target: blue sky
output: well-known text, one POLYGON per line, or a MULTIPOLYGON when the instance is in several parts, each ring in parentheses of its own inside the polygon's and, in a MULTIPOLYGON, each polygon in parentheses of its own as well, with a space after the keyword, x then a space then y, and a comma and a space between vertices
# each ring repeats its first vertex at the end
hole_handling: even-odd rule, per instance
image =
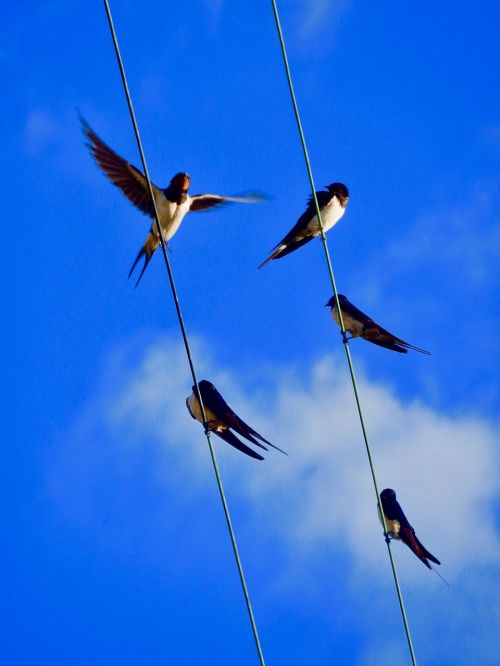
MULTIPOLYGON (((191 384, 160 255, 154 258, 137 291, 126 278, 149 224, 98 171, 84 147, 76 107, 106 142, 138 166, 139 161, 102 5, 67 1, 5 8, 0 53, 6 95, 2 107, 5 201, 3 368, 5 409, 2 630, 5 664, 256 664, 256 658, 204 438, 183 405, 191 384)), ((281 5, 282 20, 317 187, 336 181, 346 182, 352 195, 344 218, 328 237, 339 288, 359 307, 413 344, 431 350, 432 357, 395 355, 357 340, 352 347, 381 485, 394 487, 424 544, 441 559, 449 590, 398 543, 394 547, 420 664, 496 664, 500 575, 498 311, 500 109, 497 4, 425 3, 418 6, 298 0, 281 5)), ((112 7, 152 178, 162 186, 180 169, 191 173, 191 191, 231 194, 260 189, 272 197, 260 206, 236 206, 186 219, 172 243, 171 259, 200 375, 212 379, 243 417, 291 455, 271 454, 259 464, 215 441, 268 664, 311 665, 338 663, 360 666, 404 664, 408 659, 338 332, 323 305, 331 294, 319 241, 259 272, 255 269, 301 213, 309 190, 269 4, 208 0, 187 5, 116 3, 112 7)))

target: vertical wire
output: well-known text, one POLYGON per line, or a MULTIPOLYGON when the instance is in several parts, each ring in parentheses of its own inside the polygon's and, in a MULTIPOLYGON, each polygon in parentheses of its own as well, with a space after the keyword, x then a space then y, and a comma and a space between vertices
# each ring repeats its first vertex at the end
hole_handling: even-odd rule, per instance
POLYGON ((391 548, 384 513, 382 509, 374 465, 360 401, 349 345, 338 296, 336 282, 327 242, 323 227, 320 208, 317 197, 312 170, 295 94, 282 30, 276 0, 271 0, 290 94, 312 193, 329 275, 334 294, 338 314, 341 333, 347 360, 357 408, 374 488, 377 499, 377 506, 383 522, 384 534, 404 627, 411 659, 413 666, 417 666, 416 658, 396 567, 391 548))
POLYGON ((201 408, 204 430, 208 445, 219 492, 234 554, 251 626, 256 648, 261 666, 265 666, 264 658, 248 589, 226 498, 217 460, 211 438, 204 405, 201 394, 179 300, 170 261, 167 253, 148 169, 133 105, 127 81, 110 7, 108 0, 103 0, 124 90, 139 152, 154 212, 154 219, 166 268, 185 349, 197 397, 201 408))

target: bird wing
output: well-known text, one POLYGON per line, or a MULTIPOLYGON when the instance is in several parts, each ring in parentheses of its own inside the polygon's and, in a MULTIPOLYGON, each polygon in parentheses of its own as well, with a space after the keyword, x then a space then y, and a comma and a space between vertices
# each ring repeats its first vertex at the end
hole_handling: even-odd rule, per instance
POLYGON ((340 303, 341 308, 342 312, 347 314, 353 319, 362 323, 365 329, 378 329, 380 328, 376 322, 367 315, 346 299, 345 301, 340 303))
POLYGON ((268 451, 267 447, 263 446, 258 440, 260 440, 275 449, 286 455, 288 455, 285 451, 271 443, 246 423, 229 407, 229 412, 225 418, 226 422, 230 424, 231 428, 239 434, 260 447, 268 451))
POLYGON ((204 405, 214 413, 218 419, 228 426, 253 443, 266 450, 268 449, 257 441, 252 434, 253 430, 239 418, 226 402, 214 385, 209 382, 200 382, 200 387, 201 395, 204 405))
MULTIPOLYGON (((117 154, 105 143, 101 140, 84 119, 81 119, 83 131, 89 141, 88 146, 93 157, 98 165, 115 186, 119 187, 125 196, 142 212, 152 217, 154 216, 154 207, 152 203, 146 179, 140 171, 117 154)), ((158 187, 151 184, 156 201, 162 192, 158 187)))
POLYGON ((408 526, 400 529, 400 538, 430 570, 432 568, 427 560, 427 557, 437 564, 441 563, 425 549, 416 536, 414 530, 411 526, 408 526))
POLYGON ((269 450, 260 442, 263 442, 287 455, 285 451, 272 444, 252 428, 237 415, 227 403, 218 391, 213 384, 200 382, 200 389, 203 402, 218 418, 240 435, 264 450, 269 450))
POLYGON ((380 346, 402 353, 407 353, 406 349, 411 349, 430 356, 430 352, 420 348, 413 346, 399 338, 382 327, 351 303, 348 301, 341 304, 341 309, 355 319, 362 322, 364 328, 362 337, 380 346))
POLYGON ((397 520, 403 528, 408 528, 412 529, 410 524, 403 511, 398 501, 394 498, 390 499, 381 497, 382 505, 384 513, 389 520, 397 520))
POLYGON ((198 194, 191 197, 190 211, 197 212, 205 211, 231 203, 258 203, 264 201, 265 197, 255 194, 251 194, 244 196, 225 196, 214 194, 198 194))
POLYGON ((196 417, 192 411, 189 402, 189 397, 187 397, 185 402, 189 413, 194 420, 197 420, 196 417))
POLYGON ((406 354, 407 350, 403 347, 391 341, 387 340, 378 340, 371 337, 365 336, 363 334, 363 339, 365 339, 369 342, 378 346, 400 353, 406 354))
POLYGON ((229 429, 222 431, 213 431, 214 433, 229 444, 243 453, 255 459, 260 460, 265 459, 261 455, 254 451, 245 444, 238 439, 229 429))
MULTIPOLYGON (((307 207, 303 214, 301 215, 294 226, 273 249, 277 249, 281 244, 287 244, 293 240, 297 240, 297 236, 303 231, 304 231, 308 224, 316 215, 316 208, 313 196, 312 195, 308 198, 307 207)), ((332 197, 331 192, 321 191, 317 191, 316 195, 320 209, 328 203, 332 197)))
POLYGON ((370 341, 381 346, 385 346, 390 349, 397 348, 394 350, 406 353, 407 348, 430 356, 430 352, 412 345, 394 335, 367 317, 367 321, 364 325, 364 331, 363 336, 370 341))

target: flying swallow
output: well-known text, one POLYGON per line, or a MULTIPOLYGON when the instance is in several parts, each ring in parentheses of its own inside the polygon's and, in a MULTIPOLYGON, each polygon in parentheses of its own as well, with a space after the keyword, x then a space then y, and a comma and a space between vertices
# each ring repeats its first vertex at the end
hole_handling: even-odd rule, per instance
MULTIPOLYGON (((341 309, 344 326, 354 339, 356 337, 361 337, 372 343, 400 353, 407 353, 408 348, 430 356, 430 352, 411 345, 390 333, 357 308, 343 295, 339 294, 338 297, 341 309)), ((326 305, 331 308, 332 317, 336 323, 340 325, 337 307, 335 299, 333 295, 326 305)))
MULTIPOLYGON (((381 492, 380 497, 387 528, 387 533, 390 538, 402 540, 429 569, 433 569, 428 560, 440 566, 440 561, 436 558, 423 546, 415 535, 415 531, 408 521, 400 505, 396 499, 396 494, 394 490, 387 488, 381 492)), ((382 523, 381 515, 379 515, 382 523)))
MULTIPOLYGON (((306 211, 300 217, 294 226, 276 246, 269 257, 258 267, 259 269, 272 260, 280 258, 292 252, 321 234, 314 201, 312 195, 308 200, 306 211)), ((328 191, 320 191, 316 193, 321 214, 322 226, 325 233, 335 225, 343 217, 349 198, 349 193, 347 187, 340 183, 334 183, 325 187, 328 191)))
MULTIPOLYGON (((89 140, 88 146, 93 157, 97 164, 114 185, 120 188, 123 193, 139 210, 153 218, 151 229, 130 270, 129 278, 142 257, 144 257, 144 264, 135 286, 137 286, 154 253, 160 245, 160 239, 154 219, 154 208, 150 195, 146 179, 142 172, 121 157, 102 141, 83 118, 81 118, 83 132, 89 140)), ((162 232, 163 239, 167 244, 175 234, 187 213, 204 211, 230 202, 255 203, 262 200, 262 197, 255 195, 232 197, 210 194, 189 195, 190 177, 187 173, 181 172, 175 175, 164 190, 152 184, 153 192, 162 232)))
MULTIPOLYGON (((198 384, 205 411, 208 429, 220 437, 225 441, 250 457, 260 460, 265 459, 260 454, 254 451, 240 440, 231 430, 231 429, 254 444, 267 451, 269 449, 261 441, 285 454, 287 453, 272 444, 249 426, 232 410, 212 383, 206 380, 201 380, 198 384)), ((202 410, 197 395, 196 386, 192 386, 192 393, 186 400, 186 406, 192 417, 203 424, 202 410)))

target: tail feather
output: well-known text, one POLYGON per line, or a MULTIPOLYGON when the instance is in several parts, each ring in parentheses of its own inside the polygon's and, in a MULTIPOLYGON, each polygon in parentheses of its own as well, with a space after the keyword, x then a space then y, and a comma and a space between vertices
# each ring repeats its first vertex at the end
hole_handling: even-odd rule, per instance
POLYGON ((264 442, 276 450, 288 456, 289 455, 287 452, 275 445, 270 442, 254 430, 250 429, 251 434, 256 438, 257 438, 264 442))
POLYGON ((404 348, 395 343, 390 341, 386 341, 378 340, 366 337, 365 339, 370 342, 376 345, 383 347, 387 349, 406 354, 408 350, 404 348))
POLYGON ((410 349, 427 355, 431 355, 432 354, 428 351, 417 347, 403 341, 400 341, 399 344, 400 344, 407 349, 410 349))
POLYGON ((278 256, 279 256, 279 250, 277 247, 272 253, 265 261, 258 266, 258 270, 265 266, 267 264, 278 256))
POLYGON ((140 250, 136 257, 130 270, 128 276, 128 278, 130 278, 135 268, 140 260, 146 253, 146 252, 143 245, 140 250))
POLYGON ((419 551, 417 554, 420 558, 426 565, 429 569, 433 569, 427 561, 428 560, 440 566, 441 562, 427 550, 416 536, 417 535, 413 535, 417 547, 419 551))
POLYGON ((229 444, 235 448, 248 456, 258 460, 264 460, 263 456, 253 450, 238 439, 231 430, 228 429, 221 432, 217 431, 213 432, 229 444))
POLYGON ((268 445, 284 454, 288 456, 288 453, 277 446, 273 444, 266 439, 256 431, 243 421, 239 418, 239 423, 231 425, 236 432, 250 441, 254 444, 267 451, 267 447, 260 442, 263 442, 268 445))
POLYGON ((437 558, 430 553, 427 549, 423 548, 424 552, 426 558, 432 562, 438 565, 442 564, 441 563, 437 558))
POLYGON ((315 237, 311 236, 307 236, 298 240, 293 240, 287 243, 281 243, 275 248, 271 254, 262 264, 258 266, 258 270, 259 269, 266 265, 269 261, 283 257, 293 252, 302 246, 311 241, 315 237))
POLYGON ((128 278, 130 278, 134 270, 139 262, 143 256, 145 257, 144 264, 138 279, 135 285, 137 287, 154 253, 158 247, 160 243, 158 239, 150 232, 144 244, 141 248, 128 274, 128 278))
POLYGON ((138 285, 150 261, 152 257, 152 255, 148 256, 150 257, 146 256, 143 267, 137 280, 135 286, 136 289, 138 285))

